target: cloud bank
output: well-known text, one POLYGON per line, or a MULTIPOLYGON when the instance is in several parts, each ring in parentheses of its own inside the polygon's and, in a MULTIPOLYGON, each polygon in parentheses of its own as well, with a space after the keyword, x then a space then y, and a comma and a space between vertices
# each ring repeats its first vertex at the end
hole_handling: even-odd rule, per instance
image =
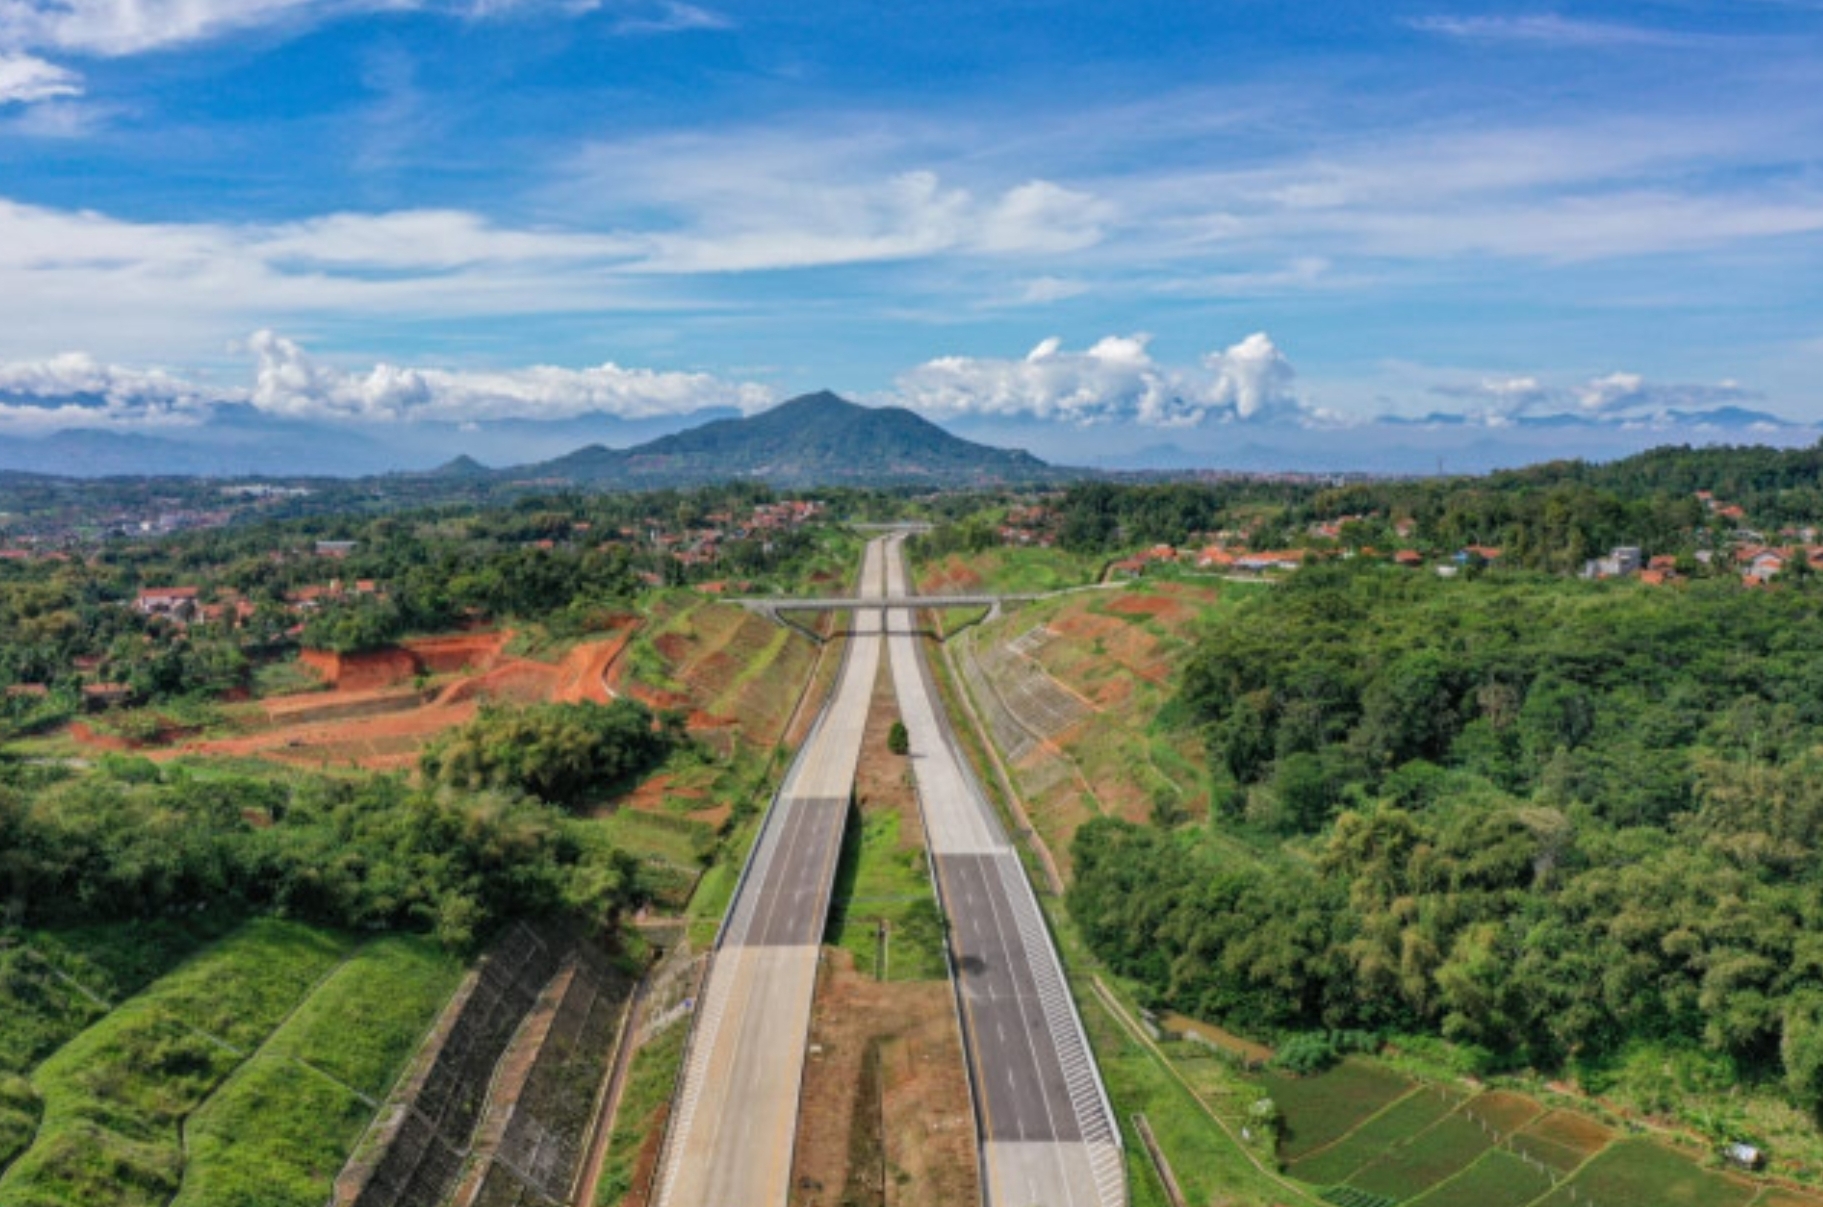
POLYGON ((265 329, 250 336, 242 346, 254 364, 250 387, 220 385, 155 369, 143 370, 105 364, 86 354, 67 354, 40 361, 0 362, 0 433, 31 436, 70 428, 136 430, 179 428, 207 423, 216 407, 242 404, 271 417, 342 424, 479 423, 503 420, 554 421, 593 415, 636 420, 686 414, 716 407, 758 411, 779 400, 770 387, 698 373, 623 367, 610 362, 582 369, 540 366, 489 372, 406 367, 382 362, 365 371, 348 371, 320 363, 295 341, 265 329))
POLYGON ((1058 338, 1045 339, 1021 360, 941 356, 902 374, 896 381, 896 398, 911 408, 938 417, 979 416, 1036 418, 1085 426, 1122 421, 1163 428, 1193 427, 1216 419, 1241 421, 1300 413, 1301 407, 1292 389, 1296 372, 1266 334, 1258 332, 1224 350, 1205 355, 1200 372, 1163 365, 1151 358, 1148 335, 1104 337, 1084 352, 1067 352, 1058 338))

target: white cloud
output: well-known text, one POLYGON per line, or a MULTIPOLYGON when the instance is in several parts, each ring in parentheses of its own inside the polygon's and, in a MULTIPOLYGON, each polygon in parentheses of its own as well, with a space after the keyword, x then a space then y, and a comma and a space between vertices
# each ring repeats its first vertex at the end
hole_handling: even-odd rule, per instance
POLYGON ((1045 178, 1033 178, 1011 185, 973 180, 968 165, 954 165, 945 134, 921 135, 901 120, 877 125, 786 130, 741 128, 709 134, 673 134, 596 144, 577 157, 549 204, 608 223, 641 223, 651 232, 640 268, 653 273, 733 272, 898 261, 948 254, 993 257, 1059 256, 1095 246, 1105 239, 1118 214, 1108 199, 1045 178))
POLYGON ((463 423, 503 419, 556 420, 597 413, 632 419, 687 413, 711 407, 736 407, 746 412, 761 409, 777 400, 771 389, 750 383, 728 382, 709 374, 625 368, 611 362, 582 370, 543 366, 492 372, 409 368, 381 362, 365 372, 345 372, 319 364, 296 343, 270 331, 260 331, 247 341, 258 367, 250 400, 261 411, 292 418, 386 423, 424 421, 463 423))
POLYGON ((32 104, 55 99, 79 96, 83 90, 80 76, 69 70, 30 55, 0 53, 0 106, 12 104, 32 104))
POLYGON ((335 214, 246 233, 246 243, 251 253, 268 262, 337 267, 444 270, 468 265, 628 258, 638 246, 632 240, 592 234, 505 230, 494 226, 474 214, 459 211, 417 210, 374 214, 335 214))
POLYGON ((1237 419, 1251 419, 1270 411, 1295 407, 1291 386, 1295 374, 1290 363, 1264 333, 1256 333, 1221 353, 1212 353, 1205 357, 1203 364, 1216 375, 1210 397, 1233 407, 1237 419))
POLYGON ((37 361, 0 362, 0 431, 12 435, 34 435, 75 428, 143 429, 193 426, 204 421, 213 405, 235 399, 235 395, 155 369, 133 369, 106 364, 85 353, 68 353, 37 361))
POLYGON ((76 427, 134 429, 205 424, 216 406, 243 403, 274 417, 349 424, 435 422, 463 425, 503 419, 554 420, 601 414, 630 419, 689 413, 712 407, 758 411, 778 401, 770 387, 705 374, 624 367, 611 363, 581 369, 541 366, 495 371, 463 371, 379 363, 364 371, 348 371, 320 363, 293 340, 263 329, 240 345, 254 362, 251 388, 191 379, 160 369, 135 369, 104 363, 87 354, 71 353, 40 361, 0 362, 0 433, 29 435, 76 427))
POLYGON ((1085 281, 1048 275, 1036 278, 1026 283, 1019 296, 1019 301, 1025 304, 1045 304, 1080 296, 1088 292, 1090 287, 1085 281))
POLYGON ((408 7, 406 0, 377 0, 363 4, 345 0, 0 0, 0 40, 16 45, 103 56, 122 56, 198 41, 283 20, 312 18, 349 10, 408 7))
POLYGON ((725 27, 725 19, 703 8, 674 0, 605 4, 597 0, 0 0, 0 45, 105 57, 123 57, 212 40, 248 30, 290 25, 300 28, 349 15, 430 10, 477 18, 536 12, 575 17, 606 7, 625 13, 615 27, 623 33, 725 27))
POLYGON ((1431 387, 1434 394, 1478 405, 1466 414, 1472 419, 1498 424, 1544 415, 1574 415, 1593 420, 1630 421, 1660 419, 1672 412, 1684 412, 1759 401, 1763 395, 1733 382, 1713 383, 1656 383, 1639 373, 1618 371, 1567 384, 1551 384, 1534 375, 1486 378, 1474 383, 1452 382, 1431 387))
POLYGON ((1109 207, 1091 196, 1039 180, 982 200, 963 187, 946 185, 934 171, 915 170, 860 184, 813 180, 752 180, 744 190, 739 179, 728 180, 729 192, 700 195, 687 203, 685 233, 653 235, 639 269, 659 273, 734 272, 901 260, 952 252, 1010 256, 1061 253, 1089 246, 1101 240, 1109 207))
POLYGON ((1108 336, 1081 353, 1066 351, 1057 337, 1044 340, 1021 360, 943 356, 900 375, 895 384, 896 401, 935 416, 1029 417, 1085 426, 1126 421, 1154 427, 1191 427, 1213 419, 1251 420, 1280 415, 1306 417, 1292 391, 1293 367, 1265 334, 1255 334, 1223 351, 1207 354, 1200 372, 1161 365, 1150 356, 1148 336, 1108 336))
POLYGON ((1617 23, 1571 19, 1553 13, 1507 17, 1436 16, 1408 22, 1415 29, 1464 41, 1531 44, 1563 48, 1627 48, 1632 47, 1697 48, 1717 45, 1722 39, 1710 34, 1693 33, 1617 23))
POLYGON ((614 26, 616 32, 626 34, 651 34, 709 30, 724 30, 732 27, 732 22, 721 14, 678 0, 663 0, 646 11, 631 12, 619 19, 614 26))

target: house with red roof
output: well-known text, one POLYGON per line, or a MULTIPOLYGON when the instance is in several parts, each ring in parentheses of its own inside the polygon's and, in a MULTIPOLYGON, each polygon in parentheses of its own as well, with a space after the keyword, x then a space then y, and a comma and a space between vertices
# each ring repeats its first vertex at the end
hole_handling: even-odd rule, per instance
POLYGON ((188 614, 195 609, 200 588, 192 586, 167 587, 147 588, 139 593, 134 606, 143 616, 188 614))

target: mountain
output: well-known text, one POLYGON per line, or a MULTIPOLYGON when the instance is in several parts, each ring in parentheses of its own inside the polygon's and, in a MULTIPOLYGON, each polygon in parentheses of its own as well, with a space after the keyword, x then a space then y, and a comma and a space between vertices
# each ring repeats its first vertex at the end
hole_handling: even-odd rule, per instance
POLYGON ((964 440, 905 409, 863 407, 826 391, 798 397, 752 417, 718 420, 620 451, 594 444, 557 459, 506 471, 511 477, 637 489, 683 486, 740 478, 757 478, 779 486, 924 484, 944 486, 1049 480, 1064 475, 1025 451, 994 448, 964 440))
POLYGON ((493 476, 493 471, 467 455, 463 454, 430 471, 424 476, 436 478, 477 479, 493 476))

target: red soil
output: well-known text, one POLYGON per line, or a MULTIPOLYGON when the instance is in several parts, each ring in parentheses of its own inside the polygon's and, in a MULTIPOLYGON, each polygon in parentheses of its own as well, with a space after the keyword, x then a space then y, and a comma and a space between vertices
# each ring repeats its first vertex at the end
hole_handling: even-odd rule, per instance
POLYGON ((1170 599, 1154 596, 1128 594, 1119 596, 1108 603, 1106 608, 1108 612, 1126 615, 1160 616, 1174 611, 1176 606, 1170 599))
MULTIPOLYGON (((483 702, 591 701, 604 703, 612 699, 611 671, 632 633, 631 626, 601 641, 576 646, 556 665, 502 655, 508 633, 470 634, 415 640, 398 649, 346 660, 323 652, 310 664, 337 671, 338 690, 268 699, 255 731, 230 738, 183 742, 158 751, 154 757, 199 754, 261 757, 302 766, 355 764, 374 771, 413 767, 423 747, 438 735, 473 718, 483 702), (430 694, 396 686, 354 689, 347 685, 381 678, 408 664, 407 678, 439 668, 467 668, 468 673, 430 694)), ((99 745, 118 740, 95 734, 71 728, 77 739, 99 745)))
POLYGON ((424 674, 442 674, 490 670, 497 662, 511 632, 495 632, 412 639, 398 646, 354 654, 339 654, 332 651, 307 649, 300 652, 299 661, 317 672, 335 691, 368 691, 402 683, 424 674))

